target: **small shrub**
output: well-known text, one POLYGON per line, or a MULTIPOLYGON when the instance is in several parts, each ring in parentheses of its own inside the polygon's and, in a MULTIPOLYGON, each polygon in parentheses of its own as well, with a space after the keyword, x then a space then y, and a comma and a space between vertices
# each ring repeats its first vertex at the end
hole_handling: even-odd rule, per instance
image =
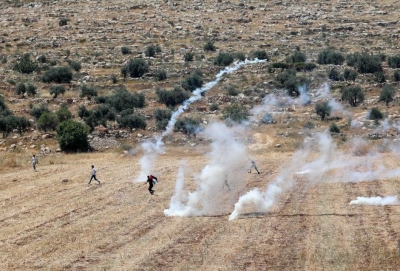
POLYGON ((378 108, 374 107, 370 110, 368 118, 371 120, 374 120, 376 124, 380 121, 379 120, 383 119, 384 115, 383 114, 378 108))
POLYGON ((222 112, 223 116, 223 119, 227 120, 228 122, 230 121, 239 123, 248 119, 248 117, 247 108, 243 105, 233 104, 225 107, 222 112))
POLYGON ((167 79, 167 74, 165 70, 163 69, 159 70, 154 71, 154 77, 156 81, 162 81, 167 79))
POLYGON ((166 127, 172 115, 172 111, 169 109, 159 109, 159 108, 154 110, 154 114, 156 121, 156 126, 158 130, 164 130, 166 127))
POLYGON ((145 97, 143 94, 139 93, 131 93, 125 89, 119 89, 116 93, 110 96, 105 97, 103 96, 98 97, 96 100, 97 103, 104 103, 109 105, 114 108, 117 112, 120 112, 126 109, 139 108, 143 108, 145 105, 145 97))
POLYGON ((358 72, 354 70, 346 68, 344 71, 343 76, 345 80, 354 81, 355 81, 358 75, 358 72))
POLYGON ((400 68, 400 57, 398 56, 392 56, 394 57, 389 57, 388 60, 388 64, 390 68, 400 68))
POLYGON ((59 122, 58 118, 56 114, 51 112, 44 112, 40 117, 37 122, 37 126, 39 130, 46 131, 51 130, 55 130, 59 122))
POLYGON ((343 81, 339 79, 341 79, 341 76, 339 72, 335 69, 331 69, 328 76, 329 78, 330 79, 334 81, 343 81))
POLYGON ((65 89, 64 85, 55 85, 50 87, 50 94, 53 95, 53 98, 58 98, 56 97, 60 94, 64 94, 65 93, 65 89))
POLYGON ((362 90, 360 86, 350 86, 352 87, 348 87, 343 90, 341 98, 343 101, 347 101, 351 106, 355 107, 360 103, 364 101, 364 93, 362 90))
POLYGON ((27 95, 32 97, 36 95, 37 91, 37 87, 31 83, 28 83, 26 87, 26 91, 27 95))
POLYGON ((97 90, 92 86, 89 86, 85 84, 85 85, 82 86, 81 91, 80 97, 88 97, 89 99, 93 96, 97 96, 98 94, 97 90))
POLYGON ((329 64, 340 65, 344 62, 345 58, 341 53, 333 51, 331 48, 328 48, 319 53, 317 61, 318 64, 329 64))
POLYGON ((185 134, 186 134, 189 138, 191 134, 195 137, 201 131, 200 122, 198 119, 187 117, 183 117, 185 118, 178 119, 176 123, 175 124, 174 131, 179 131, 185 134))
POLYGON ((306 60, 306 55, 302 52, 300 50, 296 50, 293 54, 294 55, 291 55, 286 58, 286 62, 291 63, 305 62, 306 60))
POLYGON ((190 97, 190 94, 186 91, 184 90, 180 87, 176 87, 172 90, 165 90, 157 89, 156 92, 157 97, 158 95, 158 100, 159 102, 164 104, 167 106, 172 106, 172 107, 182 103, 190 97))
POLYGON ((147 57, 154 57, 156 53, 156 50, 154 45, 151 45, 147 47, 145 51, 146 58, 147 57))
POLYGON ((388 104, 394 100, 395 93, 395 89, 391 86, 386 85, 386 86, 383 87, 380 93, 379 100, 385 102, 386 106, 388 106, 388 104))
POLYGON ((29 111, 30 115, 37 119, 39 119, 42 114, 47 112, 51 112, 50 111, 47 105, 47 104, 41 103, 39 107, 34 107, 29 111))
POLYGON ((400 72, 396 70, 395 72, 394 70, 393 79, 395 82, 399 82, 400 80, 400 72))
POLYGON ((386 82, 386 78, 384 73, 381 71, 377 72, 375 72, 374 75, 375 81, 378 83, 382 83, 386 82))
POLYGON ((71 68, 77 72, 79 72, 81 70, 82 66, 80 62, 76 61, 69 61, 69 65, 71 68))
POLYGON ((124 55, 131 54, 132 52, 130 48, 125 46, 121 47, 121 53, 124 55))
POLYGON ((213 41, 209 40, 210 41, 207 41, 203 47, 204 51, 215 51, 216 49, 216 48, 213 41))
POLYGON ((194 53, 190 52, 188 52, 184 54, 184 60, 185 62, 189 62, 193 61, 194 57, 194 53))
POLYGON ((214 60, 214 65, 221 66, 227 66, 234 62, 234 55, 232 53, 220 52, 214 60))
POLYGON ((333 122, 330 126, 329 129, 330 132, 333 133, 340 133, 340 129, 337 125, 337 124, 333 122))
POLYGON ((89 117, 90 115, 90 111, 83 105, 81 106, 79 106, 78 111, 78 116, 82 119, 86 117, 89 117))
POLYGON ((53 67, 46 71, 41 80, 45 83, 49 83, 53 82, 61 84, 62 83, 69 83, 72 79, 72 71, 70 67, 64 66, 60 66, 62 67, 53 67))
POLYGON ((324 120, 326 116, 330 116, 331 110, 332 109, 328 102, 326 100, 325 102, 319 103, 316 104, 315 108, 316 114, 320 116, 322 121, 324 120))
POLYGON ((62 104, 62 105, 59 110, 57 110, 56 114, 59 121, 62 122, 73 118, 72 114, 70 110, 69 112, 68 106, 66 104, 62 104))
POLYGON ((309 121, 308 121, 304 124, 303 128, 306 129, 314 129, 315 128, 315 124, 309 121))
POLYGON ((67 25, 70 20, 69 18, 61 18, 59 21, 59 26, 63 26, 67 25))
POLYGON ((149 65, 142 59, 133 59, 129 60, 128 64, 121 69, 121 74, 123 74, 125 79, 125 73, 130 75, 133 78, 137 78, 142 76, 147 72, 149 71, 149 65))
POLYGON ((36 59, 41 63, 46 63, 47 61, 47 59, 45 55, 41 55, 36 59))
POLYGON ((352 54, 348 55, 346 59, 347 61, 347 65, 355 67, 359 73, 373 73, 382 71, 381 58, 377 55, 373 55, 366 53, 357 53, 359 52, 352 54))
POLYGON ((193 91, 198 88, 202 87, 203 83, 202 76, 202 72, 199 70, 197 70, 194 72, 189 76, 182 80, 181 85, 184 89, 189 91, 193 91))
POLYGON ((246 57, 245 54, 241 52, 238 52, 234 54, 234 58, 239 60, 240 61, 245 61, 246 57))
POLYGON ((237 88, 236 86, 230 85, 226 87, 227 92, 229 96, 237 96, 240 92, 237 88))
POLYGON ((123 128, 132 128, 145 129, 147 124, 146 123, 145 116, 135 113, 130 115, 129 115, 118 118, 118 124, 123 128))
POLYGON ((118 82, 118 78, 117 75, 113 74, 111 76, 111 80, 113 84, 116 84, 118 82))
POLYGON ((217 103, 212 103, 209 108, 211 110, 209 111, 214 111, 219 110, 219 107, 217 103))
POLYGON ((267 54, 265 50, 257 50, 259 51, 254 51, 253 54, 253 58, 256 58, 260 60, 264 60, 268 58, 267 54))
POLYGON ((18 83, 16 86, 15 93, 18 95, 24 95, 26 91, 26 87, 24 83, 18 83))
POLYGON ((14 69, 14 70, 20 73, 27 74, 29 74, 38 69, 38 64, 30 59, 30 55, 28 52, 21 57, 21 59, 15 64, 14 69))
POLYGON ((87 151, 89 148, 89 144, 87 138, 89 132, 89 128, 85 125, 81 123, 72 120, 68 120, 59 124, 56 129, 57 134, 56 136, 61 150, 69 152, 83 151, 87 151))

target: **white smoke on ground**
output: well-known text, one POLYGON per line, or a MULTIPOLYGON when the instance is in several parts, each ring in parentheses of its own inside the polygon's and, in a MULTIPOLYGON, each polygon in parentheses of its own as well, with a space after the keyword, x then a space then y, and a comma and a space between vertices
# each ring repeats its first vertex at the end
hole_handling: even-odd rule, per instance
POLYGON ((172 215, 169 210, 182 210, 186 207, 182 204, 187 200, 187 195, 185 195, 184 191, 185 173, 184 169, 187 167, 186 163, 182 162, 181 161, 180 167, 179 167, 176 181, 174 195, 172 196, 169 208, 164 211, 165 215, 172 215))
POLYGON ((307 90, 308 90, 308 88, 307 84, 304 84, 300 86, 299 85, 298 90, 300 94, 300 100, 302 105, 305 105, 309 103, 310 101, 310 97, 307 90))
POLYGON ((277 202, 282 194, 295 186, 297 178, 302 178, 306 183, 311 184, 333 182, 358 182, 397 178, 400 177, 400 168, 388 169, 382 164, 384 160, 378 152, 373 148, 366 148, 362 139, 358 138, 351 140, 346 148, 347 152, 340 151, 331 136, 326 132, 317 134, 314 139, 307 139, 293 157, 289 165, 284 166, 276 179, 269 184, 265 192, 260 191, 256 188, 240 197, 232 213, 229 218, 230 220, 238 218, 247 208, 252 207, 255 212, 268 212, 277 202))
POLYGON ((157 160, 157 156, 164 151, 164 144, 162 140, 165 136, 171 133, 179 116, 187 109, 189 105, 198 100, 202 97, 202 93, 206 92, 218 84, 224 75, 233 73, 245 65, 255 64, 267 62, 267 60, 261 60, 257 59, 251 60, 247 60, 239 62, 238 61, 233 63, 233 67, 227 67, 219 72, 216 76, 215 80, 207 83, 203 86, 194 90, 191 97, 185 101, 183 103, 177 110, 173 112, 171 117, 167 125, 165 130, 160 137, 158 137, 148 140, 141 144, 141 149, 143 150, 144 156, 140 160, 141 169, 138 177, 134 181, 138 182, 145 181, 144 177, 148 175, 152 170, 154 166, 154 162, 157 160))
POLYGON ((212 139, 211 150, 208 154, 208 163, 202 170, 196 179, 197 187, 194 192, 187 191, 183 191, 183 178, 178 175, 175 192, 171 200, 169 208, 163 211, 166 216, 181 216, 186 217, 208 215, 220 215, 228 212, 235 201, 238 193, 242 191, 244 187, 244 175, 249 163, 247 159, 247 148, 239 141, 235 139, 237 134, 241 134, 245 131, 239 127, 228 127, 222 123, 214 123, 205 128, 204 135, 212 139))
POLYGON ((350 205, 375 205, 379 206, 390 205, 400 205, 400 202, 397 195, 393 195, 395 196, 379 197, 381 196, 371 197, 357 197, 357 199, 350 202, 350 205))

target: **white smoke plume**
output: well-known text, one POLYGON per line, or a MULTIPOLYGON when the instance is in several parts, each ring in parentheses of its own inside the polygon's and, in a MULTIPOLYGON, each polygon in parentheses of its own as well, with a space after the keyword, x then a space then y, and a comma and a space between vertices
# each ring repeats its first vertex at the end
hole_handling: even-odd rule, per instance
POLYGON ((304 84, 298 87, 298 88, 300 95, 301 104, 304 105, 308 104, 310 101, 310 97, 307 91, 308 87, 306 84, 304 84))
POLYGON ((178 175, 175 192, 170 204, 169 209, 164 210, 164 214, 168 216, 185 216, 220 215, 228 212, 235 201, 238 193, 242 191, 244 187, 244 175, 248 166, 247 153, 247 149, 242 143, 235 139, 236 133, 243 133, 243 129, 239 127, 228 127, 222 123, 213 123, 207 127, 203 133, 214 141, 211 145, 212 149, 207 155, 209 156, 208 163, 202 170, 197 178, 197 187, 194 192, 183 191, 183 180, 182 175, 178 175))
POLYGON ((375 205, 379 206, 390 205, 400 205, 400 202, 397 195, 393 195, 395 196, 379 197, 381 196, 373 197, 357 197, 357 199, 350 202, 350 205, 375 205))
POLYGON ((329 182, 357 182, 396 178, 400 176, 400 168, 388 169, 382 164, 383 160, 374 148, 364 148, 362 139, 355 139, 350 142, 347 148, 348 152, 343 152, 339 151, 336 144, 328 133, 318 133, 314 139, 306 140, 301 148, 295 154, 288 165, 284 166, 278 177, 269 184, 265 192, 260 191, 256 188, 239 198, 232 213, 229 218, 230 220, 238 218, 247 209, 251 207, 255 212, 268 212, 277 202, 281 194, 294 187, 298 177, 310 184, 329 182))
POLYGON ((251 60, 247 60, 239 62, 234 62, 233 67, 227 67, 219 72, 216 76, 215 80, 207 83, 203 87, 195 89, 192 96, 183 103, 176 111, 174 111, 171 117, 165 130, 160 137, 154 138, 145 142, 141 145, 144 155, 140 160, 141 169, 138 177, 133 181, 139 182, 147 180, 144 177, 151 173, 158 154, 164 151, 164 144, 162 141, 163 137, 171 133, 179 116, 187 109, 189 105, 198 100, 202 97, 202 93, 206 92, 218 84, 224 75, 232 73, 240 68, 245 65, 255 64, 267 62, 267 60, 261 60, 257 59, 251 60))

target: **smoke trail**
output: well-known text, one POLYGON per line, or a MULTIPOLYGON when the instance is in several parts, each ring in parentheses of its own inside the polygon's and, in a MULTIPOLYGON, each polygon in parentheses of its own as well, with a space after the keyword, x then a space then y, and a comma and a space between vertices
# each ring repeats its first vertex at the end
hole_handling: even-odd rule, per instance
POLYGON ((307 84, 304 84, 298 87, 298 88, 300 95, 301 104, 304 105, 308 104, 310 101, 310 97, 308 93, 307 92, 307 84))
POLYGON ((382 205, 380 206, 389 205, 400 205, 400 202, 397 195, 393 196, 381 197, 380 196, 374 197, 357 197, 357 199, 350 202, 350 205, 382 205))
POLYGON ((234 62, 233 67, 227 67, 219 72, 216 76, 215 80, 207 83, 203 87, 195 89, 192 96, 183 103, 172 115, 165 130, 160 137, 154 138, 145 142, 141 145, 144 155, 140 160, 141 169, 138 177, 134 181, 138 182, 145 181, 145 177, 152 171, 153 165, 157 158, 157 155, 163 151, 164 151, 164 144, 162 141, 163 137, 171 133, 174 127, 178 117, 187 109, 189 105, 198 100, 202 97, 202 93, 206 92, 218 84, 224 75, 229 74, 237 70, 243 66, 251 64, 263 63, 268 60, 261 60, 257 59, 251 60, 247 60, 239 62, 234 62))
POLYGON ((214 141, 211 145, 212 149, 208 154, 209 158, 209 162, 202 170, 198 177, 196 190, 192 192, 183 192, 181 181, 183 178, 178 177, 174 196, 171 199, 169 209, 164 210, 164 214, 168 216, 190 216, 213 215, 218 215, 228 212, 235 201, 236 192, 241 191, 244 187, 243 178, 248 164, 247 157, 247 149, 243 144, 235 139, 235 134, 244 132, 240 127, 228 127, 222 123, 212 123, 203 133, 214 141))
POLYGON ((165 215, 170 216, 174 214, 171 210, 182 210, 186 207, 181 203, 186 200, 187 200, 187 198, 183 191, 184 187, 184 179, 185 181, 184 168, 186 167, 186 163, 181 163, 181 164, 179 168, 176 182, 175 186, 175 190, 174 194, 171 199, 170 206, 169 204, 169 209, 164 210, 165 215))

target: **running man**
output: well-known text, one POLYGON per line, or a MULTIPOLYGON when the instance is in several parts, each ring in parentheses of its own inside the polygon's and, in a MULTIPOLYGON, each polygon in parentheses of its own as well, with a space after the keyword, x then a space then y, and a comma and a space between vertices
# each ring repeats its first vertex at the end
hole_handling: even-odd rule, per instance
POLYGON ((90 184, 92 180, 93 179, 97 181, 99 185, 100 183, 100 182, 96 177, 96 170, 94 166, 95 165, 92 165, 91 176, 90 180, 88 184, 90 184))
POLYGON ((152 189, 154 185, 158 182, 158 180, 155 176, 151 175, 147 176, 147 181, 145 181, 149 183, 149 187, 148 189, 151 195, 155 194, 154 193, 154 190, 152 189))
POLYGON ((231 189, 228 183, 228 175, 226 172, 224 175, 224 181, 221 191, 223 190, 225 186, 227 186, 230 192, 231 190, 231 189))
POLYGON ((251 163, 251 166, 249 170, 249 173, 251 173, 252 168, 256 168, 255 169, 258 173, 259 175, 260 173, 258 169, 254 160, 250 158, 249 159, 251 163))
POLYGON ((38 164, 38 160, 34 154, 31 159, 32 163, 33 169, 36 173, 37 170, 36 169, 36 164, 38 164))

